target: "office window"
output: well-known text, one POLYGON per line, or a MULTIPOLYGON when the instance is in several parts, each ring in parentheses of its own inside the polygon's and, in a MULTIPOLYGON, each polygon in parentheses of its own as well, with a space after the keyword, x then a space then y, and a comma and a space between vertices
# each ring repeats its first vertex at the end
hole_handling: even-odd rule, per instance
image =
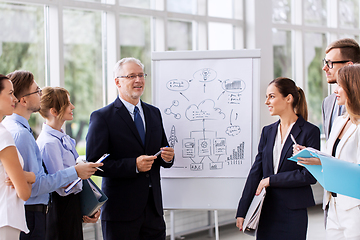
POLYGON ((150 8, 154 9, 155 7, 155 6, 150 4, 155 1, 147 0, 131 0, 133 1, 125 0, 119 0, 119 4, 122 6, 131 7, 139 8, 143 8, 147 9, 150 8))
POLYGON ((233 25, 229 24, 221 23, 210 22, 208 26, 209 26, 209 33, 208 38, 209 46, 209 50, 229 50, 233 49, 233 25))
MULTIPOLYGON (((42 6, 20 4, 0 3, 0 74, 7 74, 16 70, 27 70, 33 73, 35 80, 41 88, 45 83, 45 71, 44 32, 44 11, 42 6)), ((34 132, 35 136, 39 134, 41 130, 41 125, 43 121, 39 114, 33 114, 30 119, 29 122, 34 132)))
POLYGON ((101 13, 97 12, 65 9, 63 13, 64 63, 65 87, 69 92, 71 96, 71 100, 75 107, 74 112, 74 119, 66 124, 66 132, 77 141, 77 150, 81 156, 85 154, 85 138, 87 131, 89 118, 91 112, 103 106, 102 93, 102 71, 101 26, 101 13))
POLYGON ((322 124, 321 107, 323 99, 327 96, 327 82, 324 74, 322 68, 323 67, 322 60, 325 55, 325 51, 327 44, 327 39, 325 34, 319 33, 305 33, 304 51, 304 60, 306 76, 306 85, 305 90, 309 114, 309 121, 320 127, 322 132, 322 124))
POLYGON ((272 0, 273 9, 273 22, 276 23, 291 23, 291 1, 289 0, 272 0))
POLYGON ((216 0, 209 0, 208 3, 208 14, 209 16, 225 18, 233 18, 233 0, 224 0, 220 1, 216 0))
MULTIPOLYGON (((146 79, 146 84, 144 93, 141 99, 148 102, 151 102, 151 42, 150 17, 120 15, 120 50, 121 58, 128 57, 134 57, 140 59, 144 66, 144 70, 148 75, 146 79)), ((115 84, 114 87, 115 90, 115 84)))
POLYGON ((166 0, 167 4, 167 10, 171 12, 185 13, 188 14, 196 14, 197 12, 197 0, 180 0, 182 1, 176 0, 166 0))
POLYGON ((304 0, 304 11, 303 9, 304 15, 304 23, 307 25, 326 26, 327 22, 327 16, 326 5, 327 1, 325 0, 304 0))
POLYGON ((291 31, 283 31, 275 29, 273 29, 273 38, 274 70, 274 78, 281 77, 285 77, 292 78, 292 63, 291 40, 291 31))
POLYGON ((359 1, 351 0, 340 0, 339 3, 339 23, 340 27, 349 28, 359 28, 359 1))
POLYGON ((193 33, 191 32, 193 31, 192 27, 193 27, 191 22, 180 21, 174 20, 169 20, 167 24, 167 29, 168 49, 166 49, 171 51, 188 50, 192 50, 193 33))

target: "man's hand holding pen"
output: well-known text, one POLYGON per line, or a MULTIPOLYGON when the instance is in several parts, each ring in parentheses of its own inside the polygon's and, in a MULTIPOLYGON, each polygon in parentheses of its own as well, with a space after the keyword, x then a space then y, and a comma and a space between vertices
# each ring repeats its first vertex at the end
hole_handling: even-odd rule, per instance
POLYGON ((172 161, 172 160, 174 156, 174 149, 171 147, 165 147, 161 148, 161 157, 164 161, 168 162, 172 161))

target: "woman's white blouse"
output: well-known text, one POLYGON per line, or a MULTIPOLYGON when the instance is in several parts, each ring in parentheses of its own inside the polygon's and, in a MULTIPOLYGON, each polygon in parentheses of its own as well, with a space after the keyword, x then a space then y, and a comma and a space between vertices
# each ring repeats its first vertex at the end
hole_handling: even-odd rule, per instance
MULTIPOLYGON (((20 230, 26 233, 30 232, 27 227, 25 216, 24 201, 17 196, 15 189, 10 187, 5 184, 5 180, 8 176, 1 161, 0 162, 0 223, 0 227, 9 226, 20 230)), ((14 141, 10 132, 0 123, 0 151, 10 146, 15 146, 14 141)), ((23 167, 23 158, 18 151, 18 155, 21 166, 23 167)))
POLYGON ((281 142, 281 138, 280 123, 278 125, 277 134, 275 140, 273 151, 273 158, 274 174, 276 174, 278 170, 279 163, 281 155, 282 149, 291 130, 295 123, 295 122, 291 124, 283 140, 283 142, 281 142))

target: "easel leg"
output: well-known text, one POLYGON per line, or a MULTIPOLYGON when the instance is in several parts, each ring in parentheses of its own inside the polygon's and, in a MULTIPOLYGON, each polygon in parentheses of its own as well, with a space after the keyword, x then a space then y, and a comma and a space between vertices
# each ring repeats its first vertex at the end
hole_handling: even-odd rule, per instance
POLYGON ((215 239, 218 240, 219 240, 219 232, 218 217, 218 211, 216 210, 214 210, 214 214, 215 228, 215 239))
POLYGON ((170 219, 171 229, 170 238, 171 240, 175 240, 175 221, 174 210, 170 210, 170 219))

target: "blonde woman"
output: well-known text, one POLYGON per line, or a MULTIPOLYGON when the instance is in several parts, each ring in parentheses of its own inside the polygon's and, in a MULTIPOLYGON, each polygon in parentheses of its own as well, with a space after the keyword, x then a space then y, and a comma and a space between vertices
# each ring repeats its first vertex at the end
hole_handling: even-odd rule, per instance
MULTIPOLYGON (((45 87, 42 92, 41 101, 41 107, 40 114, 44 117, 46 121, 43 125, 42 130, 37 140, 42 157, 47 169, 50 174, 54 173, 58 171, 75 165, 78 154, 75 148, 75 140, 71 138, 63 132, 62 127, 65 121, 72 121, 74 106, 70 101, 70 97, 69 93, 66 89, 58 87, 45 87)), ((60 188, 52 193, 51 201, 47 218, 47 228, 51 230, 46 232, 46 239, 51 240, 62 239, 83 240, 82 221, 86 222, 96 222, 101 214, 98 212, 91 218, 81 215, 80 203, 78 194, 82 189, 82 182, 80 182, 69 192, 65 194, 65 188, 60 188)))

